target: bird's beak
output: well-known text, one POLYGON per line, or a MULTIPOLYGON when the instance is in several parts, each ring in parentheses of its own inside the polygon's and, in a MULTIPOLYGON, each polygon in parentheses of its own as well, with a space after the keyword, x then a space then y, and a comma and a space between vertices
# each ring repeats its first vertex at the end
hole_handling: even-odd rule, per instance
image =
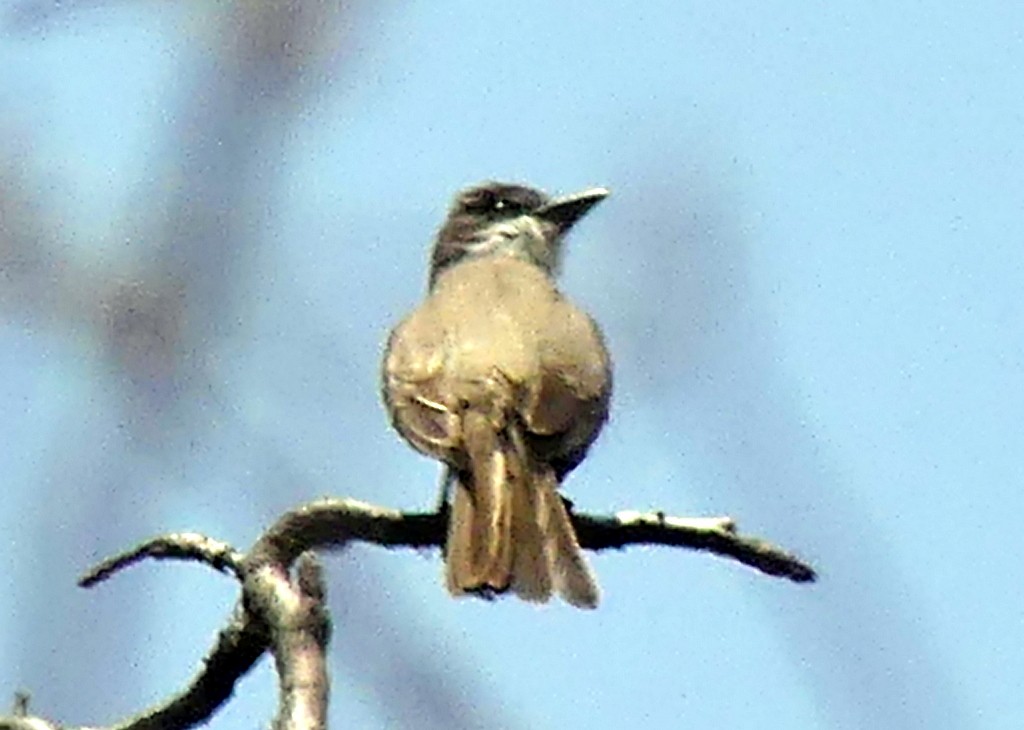
POLYGON ((559 233, 563 234, 567 231, 592 208, 610 194, 609 189, 598 187, 553 199, 535 211, 534 215, 557 226, 559 233))

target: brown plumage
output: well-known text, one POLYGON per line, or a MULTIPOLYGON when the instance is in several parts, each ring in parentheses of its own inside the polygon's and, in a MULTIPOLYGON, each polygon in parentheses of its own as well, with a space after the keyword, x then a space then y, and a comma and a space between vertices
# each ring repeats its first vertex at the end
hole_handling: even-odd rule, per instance
POLYGON ((561 480, 581 461, 607 418, 611 384, 611 363, 596 323, 559 293, 553 277, 562 236, 581 215, 607 193, 599 190, 553 202, 529 188, 491 184, 470 190, 458 198, 435 246, 430 291, 424 303, 391 332, 384 363, 384 398, 394 426, 415 448, 447 464, 452 488, 445 559, 447 588, 455 595, 512 592, 529 601, 545 601, 555 592, 577 607, 596 607, 599 590, 579 547, 573 525, 558 490, 561 480))

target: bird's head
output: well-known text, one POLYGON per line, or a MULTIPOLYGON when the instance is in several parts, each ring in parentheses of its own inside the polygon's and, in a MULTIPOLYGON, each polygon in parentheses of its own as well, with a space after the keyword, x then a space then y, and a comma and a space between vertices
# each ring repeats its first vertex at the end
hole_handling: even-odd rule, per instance
POLYGON ((559 266, 563 237, 590 209, 610 194, 606 188, 594 188, 570 195, 551 198, 538 190, 521 185, 495 182, 487 182, 467 189, 457 195, 438 234, 432 256, 430 281, 432 285, 441 272, 465 260, 485 256, 512 256, 528 261, 554 276, 559 266))

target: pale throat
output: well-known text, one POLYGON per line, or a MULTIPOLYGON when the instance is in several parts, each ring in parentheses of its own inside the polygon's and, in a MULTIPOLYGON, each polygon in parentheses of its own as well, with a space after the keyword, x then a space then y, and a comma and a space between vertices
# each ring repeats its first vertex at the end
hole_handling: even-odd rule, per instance
POLYGON ((495 222, 477 232, 471 241, 465 245, 466 252, 471 256, 510 256, 533 264, 543 269, 550 274, 555 274, 558 268, 560 243, 556 238, 553 244, 549 242, 541 225, 534 217, 524 215, 517 218, 495 222))

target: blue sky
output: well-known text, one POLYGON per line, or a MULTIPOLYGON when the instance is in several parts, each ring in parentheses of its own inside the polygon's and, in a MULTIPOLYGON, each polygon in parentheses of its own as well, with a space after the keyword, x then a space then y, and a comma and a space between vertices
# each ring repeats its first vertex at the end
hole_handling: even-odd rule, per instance
MULTIPOLYGON (((681 515, 731 514, 743 529, 796 549, 822 570, 816 587, 786 585, 712 557, 656 548, 593 557, 606 599, 599 612, 451 601, 440 586, 437 556, 359 548, 330 557, 334 723, 363 727, 533 727, 726 726, 738 728, 1017 728, 1024 722, 1020 538, 1024 337, 1022 221, 1024 217, 1024 10, 1012 4, 834 3, 827 4, 517 3, 513 9, 458 2, 348 8, 305 30, 277 81, 238 83, 230 43, 239 17, 191 3, 7 2, 0 4, 0 120, 4 194, 31 210, 52 276, 19 297, 0 291, 0 468, 5 484, 0 691, 31 688, 37 710, 67 722, 110 722, 174 691, 192 672, 235 597, 231 583, 190 566, 146 565, 89 594, 73 586, 86 563, 154 533, 195 528, 243 547, 281 510, 325 493, 418 510, 434 502, 437 469, 390 433, 376 394, 380 348, 389 327, 422 297, 428 242, 456 189, 485 178, 521 180, 562 192, 602 183, 614 193, 571 238, 563 288, 603 324, 617 365, 613 419, 589 459, 565 484, 579 508, 595 511, 656 508, 681 515), (116 358, 97 327, 111 282, 139 280, 153 263, 198 281, 182 324, 189 347, 167 378, 144 353, 116 358)), ((275 693, 267 667, 245 681, 214 727, 248 727, 269 717, 275 693)))

